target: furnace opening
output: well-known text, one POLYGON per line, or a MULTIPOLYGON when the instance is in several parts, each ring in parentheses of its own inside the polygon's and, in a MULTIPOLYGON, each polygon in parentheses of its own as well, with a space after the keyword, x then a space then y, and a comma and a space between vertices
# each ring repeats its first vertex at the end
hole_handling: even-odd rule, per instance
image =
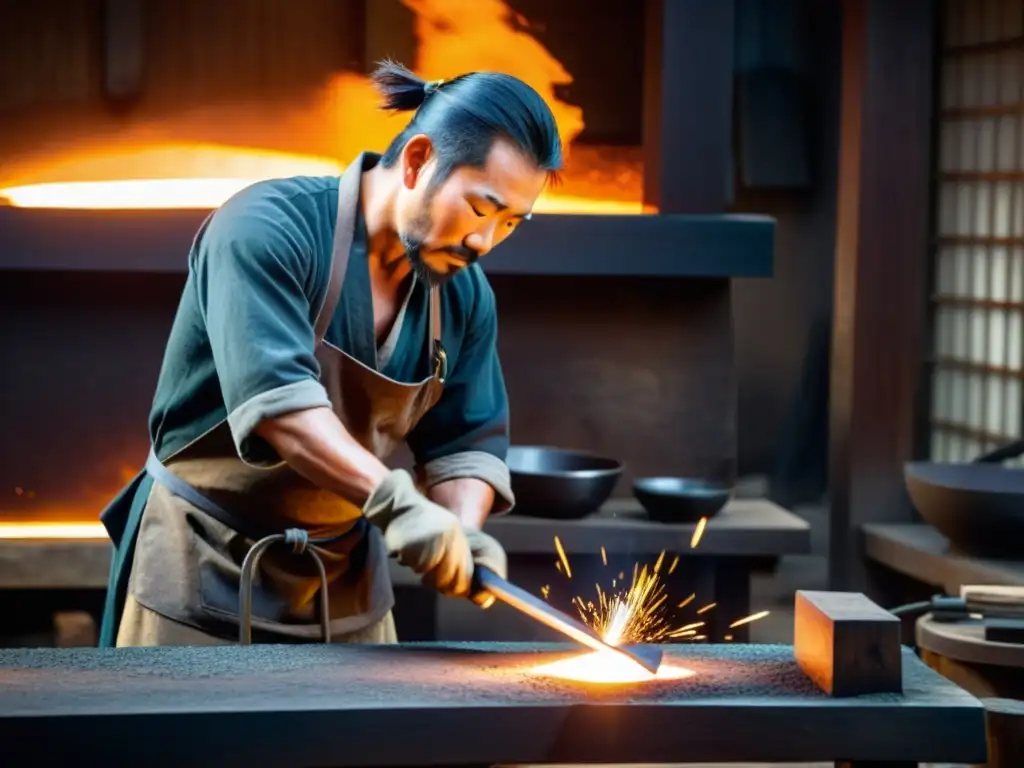
MULTIPOLYGON (((143 97, 127 117, 104 116, 84 130, 71 130, 46 146, 34 145, 26 135, 25 151, 12 152, 0 174, 0 204, 25 208, 130 210, 147 209, 213 209, 241 189, 259 180, 292 175, 337 175, 362 151, 382 151, 407 121, 377 110, 378 97, 367 77, 347 72, 334 75, 322 88, 284 100, 276 96, 258 104, 210 103, 202 108, 158 115, 143 97)), ((415 14, 416 60, 406 63, 424 78, 435 79, 473 70, 496 70, 511 73, 533 86, 551 105, 566 149, 567 166, 560 189, 546 191, 534 209, 540 213, 643 214, 641 153, 635 148, 573 146, 585 126, 582 109, 558 98, 557 89, 572 83, 572 75, 530 32, 530 21, 513 12, 502 0, 401 0, 415 14)))

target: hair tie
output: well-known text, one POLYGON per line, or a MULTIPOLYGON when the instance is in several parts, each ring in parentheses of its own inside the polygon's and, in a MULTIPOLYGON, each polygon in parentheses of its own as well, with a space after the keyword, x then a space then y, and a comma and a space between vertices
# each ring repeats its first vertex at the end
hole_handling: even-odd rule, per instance
POLYGON ((441 79, 439 80, 427 82, 424 86, 424 93, 428 97, 438 90, 443 84, 445 80, 441 79))

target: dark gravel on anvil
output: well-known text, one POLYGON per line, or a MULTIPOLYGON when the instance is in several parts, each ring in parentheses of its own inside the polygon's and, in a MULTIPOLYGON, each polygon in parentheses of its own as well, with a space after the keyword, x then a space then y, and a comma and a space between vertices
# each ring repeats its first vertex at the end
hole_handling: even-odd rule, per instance
POLYGON ((75 712, 87 707, 90 712, 247 709, 362 708, 562 704, 582 702, 637 703, 749 698, 830 701, 796 666, 791 646, 734 645, 666 647, 665 661, 690 668, 697 674, 689 678, 630 685, 591 686, 530 674, 533 666, 577 653, 564 645, 472 644, 407 645, 386 647, 301 645, 200 648, 73 649, 0 650, 0 715, 75 712))

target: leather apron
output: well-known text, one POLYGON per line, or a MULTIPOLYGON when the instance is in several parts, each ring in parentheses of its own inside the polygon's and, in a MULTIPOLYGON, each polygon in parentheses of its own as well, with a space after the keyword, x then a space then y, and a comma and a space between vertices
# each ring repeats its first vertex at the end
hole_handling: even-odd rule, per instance
MULTIPOLYGON (((130 585, 126 591, 124 572, 112 573, 108 601, 100 645, 118 636, 109 614, 120 616, 127 590, 146 609, 217 638, 239 637, 239 587, 243 560, 258 539, 287 531, 312 538, 317 558, 298 557, 283 546, 269 547, 260 559, 251 597, 252 625, 256 639, 278 643, 320 639, 323 608, 328 609, 331 634, 354 635, 389 617, 394 601, 382 535, 366 521, 359 506, 314 485, 283 463, 270 468, 255 467, 240 460, 226 420, 161 463, 152 452, 145 471, 153 481, 144 506, 124 492, 115 502, 132 508, 121 512, 108 507, 105 523, 122 535, 115 542, 115 566, 130 567, 130 585), (320 589, 322 577, 328 586, 326 603, 320 589), (115 518, 127 516, 122 529, 115 518)), ((342 293, 360 202, 360 185, 365 155, 360 155, 341 176, 329 287, 314 324, 320 380, 339 419, 359 444, 384 461, 441 397, 447 363, 442 344, 439 288, 431 289, 427 378, 411 385, 391 380, 326 341, 324 337, 342 293)))

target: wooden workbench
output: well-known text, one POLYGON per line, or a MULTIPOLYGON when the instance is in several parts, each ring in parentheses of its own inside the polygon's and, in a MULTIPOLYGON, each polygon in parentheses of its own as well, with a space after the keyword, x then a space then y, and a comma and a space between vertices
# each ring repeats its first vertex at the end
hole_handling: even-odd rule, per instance
POLYGON ((735 645, 667 647, 665 661, 694 671, 691 678, 599 690, 531 673, 533 666, 568 654, 567 646, 461 645, 430 646, 278 646, 0 651, 0 743, 4 743, 5 765, 36 765, 69 757, 97 764, 257 766, 330 765, 363 766, 485 765, 495 763, 635 763, 846 760, 861 761, 981 762, 985 755, 983 705, 905 652, 903 658, 904 694, 878 694, 843 699, 826 696, 798 669, 790 646, 735 645))

